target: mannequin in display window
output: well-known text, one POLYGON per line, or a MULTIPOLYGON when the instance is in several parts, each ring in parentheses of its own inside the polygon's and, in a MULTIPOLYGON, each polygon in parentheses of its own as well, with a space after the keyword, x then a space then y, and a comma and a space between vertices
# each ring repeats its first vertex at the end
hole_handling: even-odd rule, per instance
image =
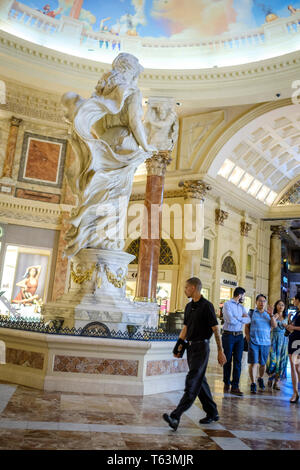
POLYGON ((19 292, 16 297, 12 301, 12 303, 28 304, 32 304, 34 300, 38 299, 39 296, 36 293, 38 286, 38 281, 41 270, 41 265, 33 266, 28 267, 25 274, 24 279, 15 284, 21 288, 19 292))

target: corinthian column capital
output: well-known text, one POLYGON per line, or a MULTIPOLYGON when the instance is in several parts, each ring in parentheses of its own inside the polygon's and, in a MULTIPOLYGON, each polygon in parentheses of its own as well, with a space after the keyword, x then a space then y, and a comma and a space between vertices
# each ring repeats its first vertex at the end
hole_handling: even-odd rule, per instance
POLYGON ((250 232, 252 228, 252 224, 248 223, 244 221, 241 221, 241 236, 248 237, 248 233, 250 232))
POLYGON ((168 165, 172 162, 171 156, 171 152, 167 151, 160 151, 158 152, 153 154, 153 156, 145 161, 148 176, 165 176, 167 165, 168 165))
POLYGON ((22 119, 18 118, 14 116, 12 116, 10 120, 11 126, 19 127, 22 122, 22 119))
POLYGON ((272 231, 271 238, 274 239, 281 239, 282 234, 284 231, 284 227, 281 225, 273 225, 270 227, 271 233, 272 231))
POLYGON ((203 181, 201 180, 185 180, 187 181, 180 182, 178 186, 183 187, 184 199, 199 199, 203 201, 204 201, 207 191, 211 190, 211 186, 210 186, 203 181))
POLYGON ((224 225, 224 221, 227 219, 229 214, 225 211, 220 209, 216 209, 215 212, 215 221, 216 225, 224 225))

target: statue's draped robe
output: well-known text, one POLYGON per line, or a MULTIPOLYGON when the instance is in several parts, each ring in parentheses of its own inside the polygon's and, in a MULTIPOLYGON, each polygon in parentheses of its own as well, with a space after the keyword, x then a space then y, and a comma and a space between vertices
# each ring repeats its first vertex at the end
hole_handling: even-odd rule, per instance
POLYGON ((142 114, 141 95, 137 87, 129 87, 124 84, 115 87, 106 94, 94 95, 80 106, 73 121, 72 143, 77 159, 74 173, 68 177, 71 188, 78 198, 78 207, 74 209, 69 220, 71 227, 66 236, 67 246, 65 252, 68 256, 74 256, 80 249, 89 248, 113 250, 122 250, 124 246, 124 228, 133 179, 136 168, 147 158, 148 154, 140 148, 129 125, 136 119, 141 119, 142 114))

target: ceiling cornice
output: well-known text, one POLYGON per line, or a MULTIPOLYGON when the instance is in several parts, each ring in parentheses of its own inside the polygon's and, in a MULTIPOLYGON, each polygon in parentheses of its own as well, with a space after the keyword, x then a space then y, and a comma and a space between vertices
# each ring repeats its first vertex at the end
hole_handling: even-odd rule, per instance
MULTIPOLYGON (((233 96, 235 105, 242 104, 256 103, 273 99, 276 91, 281 93, 281 97, 285 98, 291 95, 291 81, 296 80, 300 65, 300 50, 277 58, 236 66, 197 70, 156 70, 148 69, 140 76, 140 86, 145 96, 156 95, 171 95, 180 100, 199 100, 202 106, 223 106, 232 105, 233 96)), ((8 78, 17 76, 22 68, 22 82, 29 84, 35 83, 38 88, 60 93, 71 89, 86 96, 90 94, 98 80, 99 76, 109 69, 111 65, 72 56, 34 44, 0 30, 0 74, 8 78)))

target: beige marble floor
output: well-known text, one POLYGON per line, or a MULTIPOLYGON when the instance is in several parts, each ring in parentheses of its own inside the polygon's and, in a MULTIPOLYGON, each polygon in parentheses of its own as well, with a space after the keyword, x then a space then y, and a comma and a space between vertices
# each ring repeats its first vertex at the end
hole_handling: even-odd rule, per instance
POLYGON ((142 397, 132 397, 55 392, 51 393, 6 383, 0 381, 0 450, 11 449, 112 450, 223 450, 300 449, 300 403, 291 406, 289 399, 292 393, 290 376, 282 385, 282 391, 267 390, 254 396, 249 394, 249 383, 245 363, 242 375, 241 387, 246 395, 242 398, 223 393, 222 369, 212 363, 208 369, 207 378, 219 409, 220 421, 206 426, 199 424, 199 419, 205 415, 198 400, 182 417, 178 430, 174 433, 162 419, 162 414, 173 410, 182 395, 181 391, 142 397))

